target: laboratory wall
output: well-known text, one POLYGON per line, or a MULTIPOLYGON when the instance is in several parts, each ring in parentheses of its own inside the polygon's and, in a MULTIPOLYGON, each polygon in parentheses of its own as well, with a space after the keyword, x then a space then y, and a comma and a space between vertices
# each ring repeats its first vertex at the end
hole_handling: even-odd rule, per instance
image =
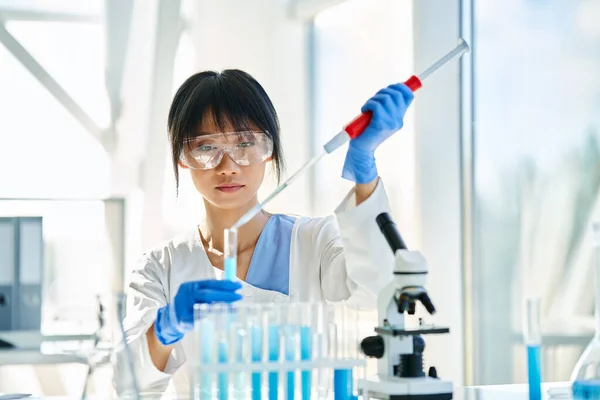
POLYGON ((474 205, 470 210, 473 220, 470 274, 473 280, 472 299, 467 309, 473 315, 473 383, 494 384, 526 381, 526 354, 523 345, 523 313, 525 298, 541 297, 543 337, 543 377, 550 382, 568 380, 575 363, 594 333, 594 297, 592 261, 593 247, 591 223, 600 219, 600 73, 600 3, 596 1, 512 1, 494 2, 474 0, 472 4, 473 68, 471 94, 472 120, 465 122, 472 128, 473 162, 466 168, 472 168, 474 205))

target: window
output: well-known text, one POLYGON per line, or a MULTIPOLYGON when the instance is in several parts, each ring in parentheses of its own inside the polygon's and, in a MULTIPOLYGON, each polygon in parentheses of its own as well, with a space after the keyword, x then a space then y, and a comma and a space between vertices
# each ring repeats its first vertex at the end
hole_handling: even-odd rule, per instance
MULTIPOLYGON (((102 197, 107 195, 109 188, 109 157, 99 142, 75 120, 72 116, 20 63, 4 46, 0 45, 0 109, 4 111, 0 123, 0 168, 3 172, 0 178, 0 197, 102 197)), ((65 89, 101 127, 108 126, 108 101, 103 84, 104 80, 103 29, 102 25, 73 23, 26 21, 7 22, 7 29, 65 89)))
POLYGON ((600 4, 596 1, 516 1, 494 2, 474 1, 474 114, 475 127, 474 170, 476 207, 473 275, 476 283, 473 303, 476 341, 474 370, 476 384, 496 384, 526 381, 526 356, 522 344, 522 326, 521 319, 524 297, 537 294, 542 300, 545 348, 543 369, 546 381, 567 381, 574 364, 593 333, 592 248, 590 222, 600 220, 600 148, 598 144, 600 127, 600 29, 597 22, 600 18, 600 4))

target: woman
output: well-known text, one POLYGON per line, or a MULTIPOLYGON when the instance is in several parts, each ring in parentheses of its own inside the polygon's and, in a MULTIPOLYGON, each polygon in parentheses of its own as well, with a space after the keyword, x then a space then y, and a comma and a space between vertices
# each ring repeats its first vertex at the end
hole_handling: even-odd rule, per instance
POLYGON ((412 92, 403 84, 393 85, 380 91, 363 106, 362 111, 373 111, 371 123, 360 137, 350 141, 342 176, 357 183, 332 216, 321 218, 294 217, 281 214, 260 213, 238 231, 238 282, 220 280, 223 275, 223 230, 230 227, 247 211, 258 203, 257 192, 263 180, 266 164, 272 163, 279 180, 283 165, 278 118, 272 103, 262 87, 247 73, 237 70, 219 72, 203 72, 192 76, 180 87, 173 100, 169 114, 168 125, 175 179, 179 184, 179 170, 188 170, 195 186, 203 200, 206 211, 205 223, 145 254, 139 266, 133 273, 128 295, 129 304, 125 321, 126 333, 142 391, 164 391, 172 377, 178 395, 188 391, 186 368, 180 368, 191 351, 191 335, 185 335, 193 326, 193 307, 195 303, 230 302, 242 299, 253 302, 314 301, 347 301, 373 308, 378 291, 392 278, 393 256, 375 222, 376 216, 388 210, 387 199, 376 169, 374 151, 390 135, 402 127, 404 115, 413 98, 412 92))

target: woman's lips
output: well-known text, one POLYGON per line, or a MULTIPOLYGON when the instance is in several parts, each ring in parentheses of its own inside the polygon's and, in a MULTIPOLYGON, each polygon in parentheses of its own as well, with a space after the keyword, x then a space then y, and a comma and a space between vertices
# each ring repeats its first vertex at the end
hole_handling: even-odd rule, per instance
POLYGON ((223 192, 228 193, 232 193, 236 192, 242 188, 243 188, 244 185, 232 184, 228 184, 226 185, 222 185, 217 187, 216 189, 223 192))

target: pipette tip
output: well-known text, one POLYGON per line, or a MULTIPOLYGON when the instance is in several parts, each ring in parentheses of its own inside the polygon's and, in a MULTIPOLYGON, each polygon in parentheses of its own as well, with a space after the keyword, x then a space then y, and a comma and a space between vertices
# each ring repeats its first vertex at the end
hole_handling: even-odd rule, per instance
POLYGON ((230 229, 231 230, 236 230, 242 225, 246 223, 242 216, 230 229))

